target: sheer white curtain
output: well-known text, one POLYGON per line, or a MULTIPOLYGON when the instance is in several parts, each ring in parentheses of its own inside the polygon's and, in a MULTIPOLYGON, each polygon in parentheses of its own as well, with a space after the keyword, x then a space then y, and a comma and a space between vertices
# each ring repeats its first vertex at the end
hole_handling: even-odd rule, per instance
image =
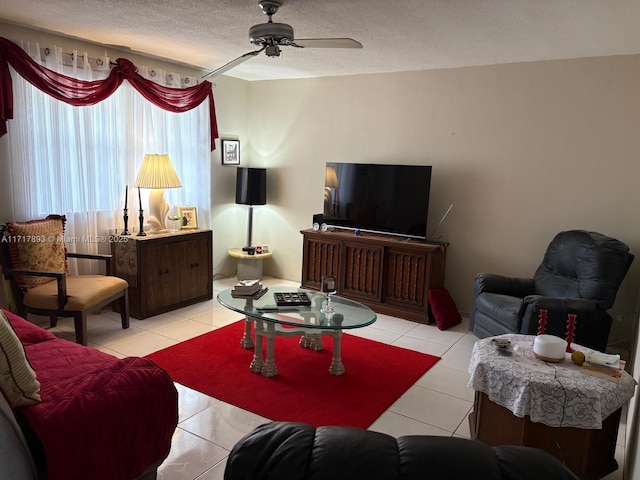
MULTIPOLYGON (((132 187, 145 153, 168 153, 181 180, 182 188, 165 190, 165 196, 172 208, 170 215, 180 205, 197 206, 199 226, 208 226, 210 207, 210 134, 207 102, 188 112, 174 113, 160 109, 143 98, 127 81, 107 100, 90 107, 74 107, 58 101, 32 86, 13 71, 15 118, 9 122, 10 176, 13 187, 13 219, 18 220, 38 219, 52 213, 67 215, 67 248, 71 251, 108 253, 109 244, 101 241, 111 228, 122 229, 125 188, 128 184, 129 230, 138 226, 138 191, 132 187)), ((85 80, 103 79, 108 73, 108 68, 103 72, 92 71, 85 55, 73 55, 75 66, 62 66, 62 51, 55 47, 46 64, 48 68, 85 80)), ((167 83, 174 87, 181 77, 155 69, 152 76, 143 66, 138 69, 142 75, 153 80, 171 77, 167 83)), ((39 62, 39 45, 26 48, 39 62)), ((143 208, 147 210, 148 189, 141 191, 143 208)), ((102 59, 107 67, 109 59, 102 59)))

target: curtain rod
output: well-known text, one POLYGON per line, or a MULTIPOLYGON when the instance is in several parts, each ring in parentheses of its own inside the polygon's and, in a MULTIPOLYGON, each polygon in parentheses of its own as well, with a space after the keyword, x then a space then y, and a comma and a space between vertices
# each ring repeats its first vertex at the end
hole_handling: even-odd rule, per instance
MULTIPOLYGON (((117 65, 116 63, 110 61, 108 67, 104 67, 104 60, 101 58, 95 58, 87 57, 90 65, 93 70, 104 70, 108 68, 113 67, 117 65)), ((66 52, 62 52, 62 61, 64 66, 73 66, 74 54, 66 52)), ((44 61, 46 57, 51 54, 51 49, 48 47, 41 47, 40 50, 41 56, 41 60, 44 61)), ((80 57, 84 56, 78 55, 80 57)))
MULTIPOLYGON (((108 67, 104 67, 104 60, 101 58, 97 58, 87 57, 92 70, 99 71, 103 71, 116 66, 118 64, 110 60, 108 67)), ((62 62, 64 66, 73 67, 73 53, 66 52, 62 52, 62 62)), ((40 47, 41 61, 45 62, 45 57, 51 55, 51 49, 48 47, 40 47)), ((191 82, 189 76, 185 76, 183 81, 185 85, 189 85, 191 82)), ((153 78, 156 74, 155 69, 151 68, 149 70, 149 76, 153 78)), ((173 74, 168 72, 168 78, 173 81, 173 74)), ((214 89, 218 84, 211 82, 214 89)), ((81 54, 79 57, 83 57, 81 54)))
MULTIPOLYGON (((108 69, 103 66, 104 62, 102 58, 95 58, 87 57, 92 70, 101 71, 108 69)), ((64 66, 73 66, 73 53, 62 52, 62 61, 64 66)), ((41 57, 41 61, 45 61, 45 57, 50 55, 51 51, 49 47, 40 47, 41 57)), ((149 69, 149 76, 153 78, 156 74, 155 69, 149 69)), ((191 83, 189 76, 184 76, 184 83, 187 85, 191 83)), ((109 68, 117 66, 117 63, 110 61, 109 64, 109 68)), ((169 72, 168 78, 173 81, 173 74, 169 72)), ((215 87, 218 85, 212 82, 212 86, 215 87)))

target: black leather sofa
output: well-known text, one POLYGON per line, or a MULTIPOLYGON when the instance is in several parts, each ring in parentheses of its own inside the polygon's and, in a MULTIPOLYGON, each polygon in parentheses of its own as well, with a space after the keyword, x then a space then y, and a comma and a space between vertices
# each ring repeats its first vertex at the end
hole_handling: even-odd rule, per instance
POLYGON ((407 436, 396 438, 381 433, 356 428, 335 426, 315 427, 306 424, 289 422, 272 422, 258 427, 238 442, 233 448, 228 459, 224 476, 224 480, 301 480, 305 479, 322 480, 419 480, 431 479, 446 480, 540 480, 574 480, 578 479, 567 468, 547 452, 529 447, 505 446, 490 447, 478 441, 455 437, 423 436, 407 436))

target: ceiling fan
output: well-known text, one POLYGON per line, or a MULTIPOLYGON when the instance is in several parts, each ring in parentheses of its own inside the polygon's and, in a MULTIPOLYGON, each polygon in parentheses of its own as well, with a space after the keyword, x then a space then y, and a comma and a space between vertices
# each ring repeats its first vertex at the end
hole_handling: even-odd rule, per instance
POLYGON ((263 0, 258 4, 262 10, 268 17, 268 22, 255 25, 249 29, 249 39, 252 44, 262 47, 259 50, 248 52, 203 76, 203 78, 219 75, 229 70, 264 51, 268 57, 278 57, 281 51, 280 46, 290 46, 300 48, 362 48, 362 43, 349 38, 325 38, 303 39, 294 39, 294 32, 292 27, 287 24, 273 22, 272 17, 278 10, 281 5, 279 1, 263 0))

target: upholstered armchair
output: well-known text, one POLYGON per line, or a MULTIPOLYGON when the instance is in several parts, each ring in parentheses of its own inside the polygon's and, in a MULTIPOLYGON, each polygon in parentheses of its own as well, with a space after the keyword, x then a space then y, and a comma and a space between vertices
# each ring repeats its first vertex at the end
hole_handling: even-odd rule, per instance
POLYGON ((558 233, 548 247, 542 261, 532 278, 514 278, 488 273, 480 273, 476 276, 469 328, 479 338, 510 333, 536 334, 541 310, 547 310, 546 333, 564 338, 569 314, 577 315, 573 342, 601 351, 605 351, 613 318, 606 312, 613 305, 618 289, 634 258, 627 245, 617 240, 598 233, 579 230, 573 230, 558 233))
POLYGON ((0 227, 0 262, 4 279, 5 295, 10 307, 25 319, 29 313, 49 317, 51 327, 56 326, 59 317, 72 317, 74 322, 76 342, 82 345, 87 345, 87 318, 88 314, 115 301, 119 301, 122 329, 129 328, 128 283, 123 279, 110 275, 111 255, 68 253, 64 244, 64 232, 65 216, 51 215, 44 219, 25 222, 12 222, 0 227), (106 275, 68 275, 67 257, 96 260, 105 262, 106 275))

